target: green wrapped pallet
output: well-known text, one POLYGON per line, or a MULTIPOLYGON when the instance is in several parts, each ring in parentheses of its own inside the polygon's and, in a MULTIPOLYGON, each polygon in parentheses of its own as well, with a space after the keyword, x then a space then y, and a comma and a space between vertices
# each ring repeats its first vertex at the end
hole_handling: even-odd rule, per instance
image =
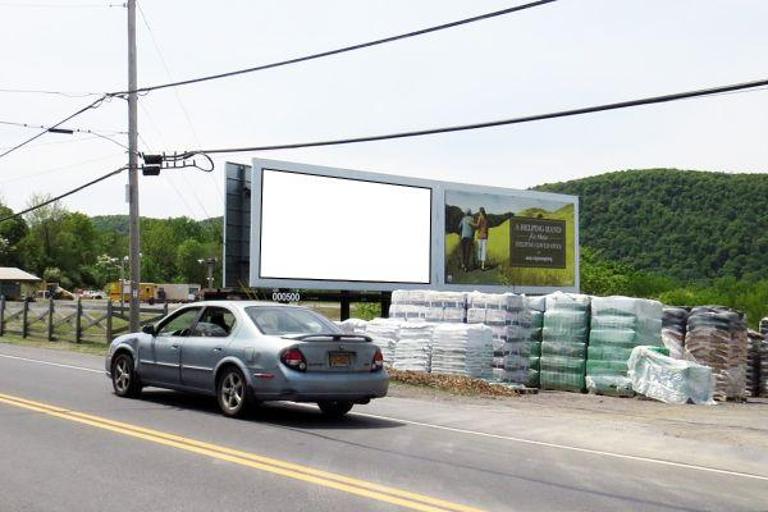
POLYGON ((542 333, 544 322, 544 313, 546 306, 546 296, 539 296, 537 297, 526 297, 525 300, 530 316, 531 322, 531 327, 529 331, 530 349, 528 363, 528 377, 527 386, 536 388, 540 387, 540 365, 541 351, 542 333))
POLYGON ((556 292, 547 296, 543 322, 540 367, 540 384, 543 389, 553 389, 579 392, 584 390, 586 385, 585 379, 588 332, 590 313, 590 296, 556 292))
POLYGON ((589 342, 587 353, 586 378, 587 389, 592 393, 622 396, 630 396, 634 394, 628 374, 627 363, 633 349, 641 345, 661 345, 661 322, 663 310, 662 305, 656 301, 625 297, 595 297, 592 301, 589 342))

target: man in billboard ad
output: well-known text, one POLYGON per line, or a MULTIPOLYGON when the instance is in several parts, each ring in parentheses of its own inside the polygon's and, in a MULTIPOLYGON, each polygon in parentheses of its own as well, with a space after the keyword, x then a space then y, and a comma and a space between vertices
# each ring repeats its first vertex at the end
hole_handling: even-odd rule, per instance
POLYGON ((520 195, 510 195, 451 190, 445 193, 446 217, 445 245, 446 251, 446 272, 445 279, 447 284, 474 284, 481 285, 566 287, 575 285, 575 204, 569 201, 520 195))

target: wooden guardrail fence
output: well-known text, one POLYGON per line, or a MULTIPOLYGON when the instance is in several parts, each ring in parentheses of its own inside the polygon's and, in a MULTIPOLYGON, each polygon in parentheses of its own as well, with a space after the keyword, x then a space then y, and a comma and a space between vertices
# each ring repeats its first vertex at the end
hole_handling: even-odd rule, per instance
MULTIPOLYGON (((0 336, 7 334, 15 334, 27 338, 47 339, 49 341, 69 341, 77 343, 84 341, 110 343, 117 335, 128 332, 128 311, 116 306, 110 301, 100 303, 80 300, 72 301, 56 301, 52 299, 41 302, 32 302, 28 300, 18 302, 6 301, 5 297, 0 297, 0 336)), ((160 306, 141 306, 140 311, 140 319, 141 325, 153 323, 168 314, 169 307, 167 303, 160 306)))

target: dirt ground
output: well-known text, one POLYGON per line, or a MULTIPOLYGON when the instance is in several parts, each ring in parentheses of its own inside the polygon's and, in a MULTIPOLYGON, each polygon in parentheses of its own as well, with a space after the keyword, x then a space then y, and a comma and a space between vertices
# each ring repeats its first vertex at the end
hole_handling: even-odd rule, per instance
POLYGON ((389 396, 476 406, 480 409, 530 418, 538 417, 543 420, 557 418, 558 422, 586 427, 597 422, 602 426, 613 425, 619 431, 645 431, 664 438, 694 439, 698 441, 710 441, 722 444, 768 449, 768 398, 750 398, 746 403, 726 402, 711 406, 697 405, 671 405, 640 397, 625 398, 553 391, 541 391, 536 394, 527 394, 514 397, 471 397, 455 395, 427 388, 397 383, 391 383, 389 396))

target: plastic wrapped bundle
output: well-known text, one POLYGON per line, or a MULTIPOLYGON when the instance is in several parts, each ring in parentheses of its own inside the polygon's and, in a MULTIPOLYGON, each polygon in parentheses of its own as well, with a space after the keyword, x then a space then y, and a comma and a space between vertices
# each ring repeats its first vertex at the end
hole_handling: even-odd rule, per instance
POLYGON ((540 386, 544 389, 556 389, 572 391, 582 391, 585 387, 586 356, 590 311, 590 297, 585 295, 571 294, 557 292, 546 296, 542 336, 540 366, 540 386))
POLYGON ((425 295, 426 320, 430 322, 444 322, 463 323, 466 319, 466 292, 428 291, 425 295))
POLYGON ((530 387, 540 387, 540 363, 542 334, 544 319, 544 312, 546 308, 546 296, 537 296, 535 297, 526 297, 525 300, 530 318, 529 341, 528 375, 526 384, 530 387))
POLYGON ((768 340, 764 340, 760 345, 759 354, 759 396, 764 397, 768 397, 768 340))
POLYGON ((368 323, 366 331, 366 335, 372 338, 373 343, 377 345, 381 351, 384 359, 385 364, 390 365, 394 362, 395 351, 400 329, 403 323, 401 320, 395 319, 376 318, 368 323))
POLYGON ((367 324, 368 326, 368 321, 356 318, 350 318, 338 323, 339 326, 342 331, 347 334, 355 334, 362 335, 366 334, 367 324))
POLYGON ((716 400, 743 399, 746 394, 746 372, 748 345, 746 321, 743 314, 720 306, 693 308, 688 319, 685 347, 698 363, 711 367, 715 380, 715 391, 714 396, 716 400))
POLYGON ((754 397, 760 396, 761 392, 761 382, 766 376, 762 371, 761 365, 762 359, 765 355, 765 350, 764 346, 766 346, 765 336, 753 330, 748 330, 748 342, 749 340, 746 373, 746 390, 747 396, 754 397))
POLYGON ((428 292, 424 290, 415 289, 413 290, 396 290, 392 292, 392 300, 389 311, 390 318, 395 318, 405 320, 424 320, 427 312, 426 303, 426 296, 428 292))
POLYGON ((494 380, 523 384, 527 384, 528 376, 528 367, 530 318, 523 296, 510 293, 496 294, 474 292, 467 295, 467 323, 482 323, 491 328, 493 335, 493 343, 494 355, 492 372, 494 380))
POLYGON ((487 379, 491 378, 491 365, 493 357, 492 338, 492 329, 482 324, 449 324, 437 324, 433 330, 432 343, 432 356, 431 369, 432 373, 453 374, 487 379))
POLYGON ((410 321, 402 324, 399 331, 399 337, 396 345, 393 368, 400 370, 427 372, 431 372, 432 342, 432 337, 435 324, 426 322, 422 322, 410 321))
POLYGON ((593 297, 591 305, 591 328, 587 352, 586 387, 590 392, 621 396, 630 396, 634 394, 631 383, 627 375, 627 362, 633 348, 642 345, 661 346, 662 306, 658 301, 617 296, 611 297, 593 297))
POLYGON ((676 307, 664 307, 662 319, 662 328, 661 335, 663 344, 670 350, 671 357, 678 359, 684 359, 684 345, 687 321, 689 313, 688 308, 676 307))
POLYGON ((710 367, 688 361, 678 360, 662 354, 655 347, 637 346, 631 352, 628 363, 628 373, 634 391, 649 397, 666 403, 681 404, 689 403, 709 405, 713 405, 714 381, 710 367))

